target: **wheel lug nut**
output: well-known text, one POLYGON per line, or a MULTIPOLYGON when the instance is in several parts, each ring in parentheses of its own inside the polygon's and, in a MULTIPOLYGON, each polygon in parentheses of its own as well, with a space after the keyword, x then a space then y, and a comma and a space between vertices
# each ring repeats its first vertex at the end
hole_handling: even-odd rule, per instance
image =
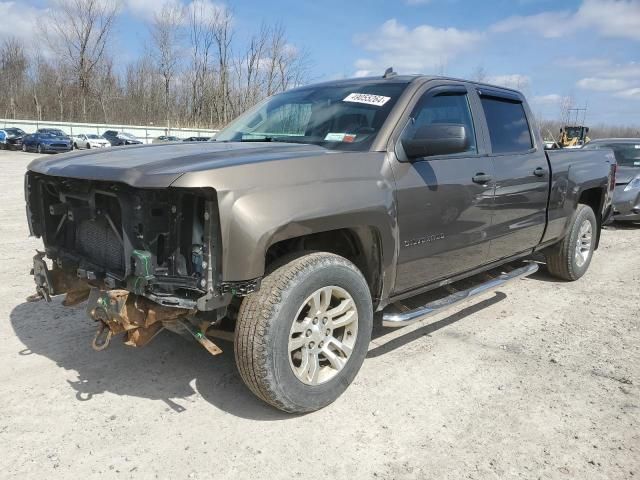
POLYGON ((327 336, 331 334, 331 330, 329 328, 328 330, 327 328, 326 333, 327 336))
POLYGON ((314 325, 318 323, 318 318, 316 317, 317 318, 313 318, 312 322, 314 325))
POLYGON ((328 318, 324 317, 323 320, 323 324, 327 324, 328 320, 328 318))
POLYGON ((310 342, 308 346, 309 350, 310 349, 314 348, 315 344, 314 342, 310 342))
POLYGON ((312 332, 311 330, 307 330, 305 333, 305 334, 307 337, 311 336, 312 332))
POLYGON ((319 347, 322 348, 324 344, 325 343, 321 341, 319 344, 319 347))

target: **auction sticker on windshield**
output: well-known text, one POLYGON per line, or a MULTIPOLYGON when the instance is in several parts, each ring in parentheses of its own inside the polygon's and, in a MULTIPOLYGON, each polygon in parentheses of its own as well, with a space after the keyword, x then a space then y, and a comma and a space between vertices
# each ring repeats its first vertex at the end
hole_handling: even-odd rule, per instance
POLYGON ((324 139, 325 141, 342 142, 350 143, 354 142, 356 138, 356 134, 338 133, 327 133, 324 139))
POLYGON ((350 93, 343 101, 347 102, 360 103, 377 106, 382 106, 386 104, 391 98, 389 97, 377 95, 360 93, 350 93))

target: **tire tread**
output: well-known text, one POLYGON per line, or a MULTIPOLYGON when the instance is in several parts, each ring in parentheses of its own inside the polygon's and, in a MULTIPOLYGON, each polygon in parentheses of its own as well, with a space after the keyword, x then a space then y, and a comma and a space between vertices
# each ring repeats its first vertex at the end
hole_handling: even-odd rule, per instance
POLYGON ((255 395, 270 405, 287 412, 299 412, 315 410, 312 408, 305 408, 292 402, 277 387, 277 381, 268 367, 273 323, 276 321, 278 306, 296 281, 307 272, 323 267, 340 265, 353 270, 362 276, 359 270, 345 258, 330 253, 316 252, 296 258, 272 271, 263 279, 260 289, 244 298, 240 308, 236 325, 236 335, 234 352, 236 364, 243 381, 255 395))
MULTIPOLYGON (((578 220, 590 214, 595 216, 589 206, 584 204, 578 204, 576 211, 573 216, 571 228, 560 242, 545 251, 547 269, 552 276, 568 281, 573 281, 583 276, 574 269, 574 250, 575 246, 573 241, 574 233, 582 223, 578 220)), ((595 229, 593 233, 595 236, 595 229)))

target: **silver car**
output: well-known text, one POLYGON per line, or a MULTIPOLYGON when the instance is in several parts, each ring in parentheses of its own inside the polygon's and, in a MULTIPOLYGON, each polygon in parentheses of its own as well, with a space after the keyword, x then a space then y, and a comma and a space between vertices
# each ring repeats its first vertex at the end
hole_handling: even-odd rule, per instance
POLYGON ((616 178, 616 185, 613 198, 614 220, 621 221, 640 222, 640 138, 622 139, 613 138, 595 140, 586 145, 583 149, 591 149, 608 148, 613 149, 618 166, 616 178))

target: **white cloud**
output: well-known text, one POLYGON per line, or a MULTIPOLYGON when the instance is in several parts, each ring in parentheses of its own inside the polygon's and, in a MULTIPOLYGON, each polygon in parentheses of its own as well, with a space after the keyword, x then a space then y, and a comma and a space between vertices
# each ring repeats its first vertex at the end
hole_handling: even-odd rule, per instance
POLYGON ((580 30, 589 29, 597 31, 601 36, 640 40, 640 0, 583 0, 581 6, 575 11, 566 10, 542 13, 528 16, 513 16, 498 22, 492 26, 491 30, 498 33, 525 30, 534 32, 548 38, 557 38, 566 36, 580 30))
POLYGON ((536 105, 543 106, 548 106, 561 105, 568 101, 568 97, 557 94, 548 94, 542 95, 535 96, 531 98, 531 103, 536 105))
POLYGON ((553 63, 556 65, 565 68, 572 68, 584 70, 601 70, 610 66, 612 62, 610 59, 596 57, 588 58, 567 57, 562 56, 553 63))
POLYGON ((634 62, 628 62, 630 63, 622 64, 612 65, 602 70, 602 71, 598 73, 602 76, 609 78, 618 78, 636 80, 636 81, 640 79, 640 63, 634 62))
POLYGON ((605 92, 610 91, 615 91, 625 89, 631 86, 629 82, 618 78, 610 78, 589 77, 578 80, 577 86, 586 90, 601 91, 605 92))
POLYGON ((640 87, 636 87, 616 92, 616 94, 615 95, 622 98, 628 98, 640 100, 640 87))
POLYGON ((531 80, 528 76, 520 74, 510 74, 508 75, 500 75, 488 76, 485 81, 487 83, 514 89, 523 89, 531 85, 531 80))
POLYGON ((601 34, 611 37, 615 37, 630 38, 636 40, 640 40, 640 0, 584 0, 576 15, 578 21, 583 24, 585 28, 594 27, 599 30, 601 34))
POLYGON ((512 16, 498 22, 491 26, 491 31, 501 33, 526 30, 535 32, 547 38, 557 38, 565 35, 571 27, 568 26, 572 15, 570 11, 563 11, 559 12, 545 12, 538 14, 527 16, 512 16))
POLYGON ((625 64, 614 64, 610 62, 603 68, 595 69, 591 69, 592 75, 582 78, 577 82, 577 86, 583 89, 599 92, 607 92, 621 98, 634 99, 640 99, 640 63, 633 62, 629 62, 625 64))
POLYGON ((357 44, 374 55, 374 58, 364 58, 357 60, 355 65, 359 73, 375 71, 381 73, 389 66, 393 66, 395 70, 404 73, 413 73, 422 72, 429 69, 441 68, 455 57, 474 48, 485 37, 482 33, 461 30, 454 28, 439 28, 428 25, 421 25, 412 29, 401 24, 395 19, 390 19, 374 32, 356 36, 355 40, 357 44))
POLYGON ((185 14, 183 19, 185 24, 189 21, 189 17, 195 13, 199 18, 211 18, 222 11, 226 10, 226 5, 209 0, 193 0, 186 5, 180 0, 125 0, 126 9, 136 16, 144 20, 150 21, 162 9, 166 7, 172 8, 178 10, 182 8, 185 14))
POLYGON ((48 8, 41 9, 26 5, 21 2, 10 1, 8 2, 0 2, 0 12, 2 12, 2 19, 0 22, 0 39, 14 37, 24 42, 24 44, 30 47, 35 47, 39 44, 41 44, 40 37, 41 30, 39 25, 43 18, 47 18, 49 10, 48 8))
POLYGON ((154 18, 154 15, 167 5, 176 8, 180 8, 183 4, 178 0, 134 0, 125 0, 125 5, 127 9, 136 16, 145 20, 150 20, 154 18))

